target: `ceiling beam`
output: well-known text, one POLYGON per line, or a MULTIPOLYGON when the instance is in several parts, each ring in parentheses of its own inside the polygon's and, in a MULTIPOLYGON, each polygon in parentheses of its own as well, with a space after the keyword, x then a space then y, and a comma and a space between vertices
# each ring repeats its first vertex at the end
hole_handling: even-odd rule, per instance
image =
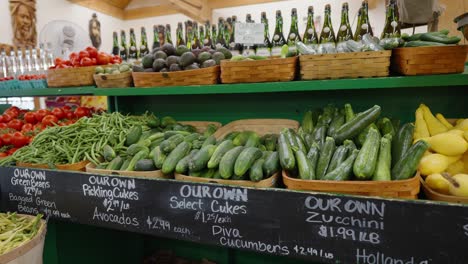
POLYGON ((223 0, 209 0, 208 2, 209 6, 213 9, 227 8, 232 7, 242 6, 249 5, 262 4, 267 3, 285 1, 283 0, 234 0, 229 1, 223 0))
POLYGON ((194 1, 195 3, 194 4, 188 3, 191 1, 181 0, 169 0, 170 4, 172 5, 174 9, 178 10, 181 13, 191 18, 200 22, 204 22, 207 20, 211 19, 211 8, 208 4, 207 0, 202 0, 194 1), (198 7, 194 6, 196 5, 200 6, 198 7))
POLYGON ((124 13, 124 20, 128 20, 139 19, 143 18, 160 16, 178 14, 179 12, 180 11, 174 9, 171 5, 167 4, 168 5, 163 5, 147 7, 138 8, 125 10, 124 13))
POLYGON ((103 13, 107 15, 115 17, 120 19, 124 19, 124 10, 115 6, 111 5, 104 1, 94 0, 69 0, 69 1, 84 7, 103 13))

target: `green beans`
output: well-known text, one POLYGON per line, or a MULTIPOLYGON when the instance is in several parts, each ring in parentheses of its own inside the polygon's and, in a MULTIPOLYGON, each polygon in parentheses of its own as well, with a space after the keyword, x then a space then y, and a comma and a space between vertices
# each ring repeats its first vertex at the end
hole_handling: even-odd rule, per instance
POLYGON ((40 214, 35 217, 30 217, 18 215, 15 213, 0 213, 0 255, 12 250, 21 245, 22 245, 36 236, 40 229, 42 215, 40 214))

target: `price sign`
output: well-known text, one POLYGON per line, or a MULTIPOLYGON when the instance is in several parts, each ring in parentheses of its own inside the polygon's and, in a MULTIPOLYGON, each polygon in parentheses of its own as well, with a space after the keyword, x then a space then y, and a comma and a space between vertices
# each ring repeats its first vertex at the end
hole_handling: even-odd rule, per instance
POLYGON ((264 25, 261 23, 243 23, 237 22, 235 25, 235 34, 234 38, 236 43, 245 44, 262 44, 264 41, 264 25))

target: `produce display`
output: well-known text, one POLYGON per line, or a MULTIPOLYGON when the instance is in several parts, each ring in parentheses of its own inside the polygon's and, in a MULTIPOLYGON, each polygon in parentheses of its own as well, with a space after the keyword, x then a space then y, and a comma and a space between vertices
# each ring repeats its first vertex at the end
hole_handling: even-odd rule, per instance
POLYGON ((159 250, 150 256, 145 258, 143 261, 143 264, 190 264, 216 264, 216 262, 213 262, 206 259, 202 259, 201 261, 197 261, 193 260, 191 261, 177 256, 171 251, 163 250, 159 250))
POLYGON ((77 67, 82 67, 100 65, 117 64, 121 64, 122 60, 119 56, 115 55, 111 55, 104 52, 99 52, 96 48, 92 47, 87 47, 86 49, 79 52, 74 52, 70 54, 68 60, 63 60, 60 58, 56 58, 54 61, 54 66, 52 66, 48 69, 55 69, 77 67))
POLYGON ((5 90, 29 89, 36 89, 47 88, 46 75, 44 74, 27 74, 25 75, 19 75, 17 79, 13 77, 6 77, 0 78, 0 89, 5 90))
POLYGON ((191 70, 210 67, 219 65, 221 60, 227 59, 231 59, 232 55, 228 49, 222 47, 214 49, 207 47, 199 49, 193 49, 191 50, 184 45, 180 45, 177 47, 167 43, 160 47, 156 48, 150 53, 144 56, 141 61, 142 66, 134 65, 133 68, 133 72, 171 72, 187 70, 191 70))
POLYGON ((17 215, 16 213, 0 213, 0 255, 4 254, 16 248, 25 244, 32 239, 37 235, 40 229, 41 225, 41 221, 42 215, 40 214, 35 217, 29 217, 21 215, 17 215))
POLYGON ((101 75, 112 74, 118 74, 132 71, 132 65, 129 64, 125 62, 120 63, 122 64, 114 64, 106 66, 97 66, 95 69, 95 74, 101 75))
POLYGON ((432 112, 428 106, 421 104, 415 113, 415 126, 414 137, 415 141, 427 141, 430 145, 429 150, 425 153, 419 165, 419 169, 422 175, 426 176, 425 181, 430 188, 440 193, 458 196, 468 196, 468 119, 459 119, 454 122, 449 122, 442 114, 438 113, 434 116, 432 112))
POLYGON ((461 40, 461 38, 457 36, 453 36, 449 37, 449 30, 444 29, 436 32, 419 33, 411 35, 405 34, 402 35, 402 38, 405 42, 403 47, 412 47, 433 46, 442 46, 458 44, 461 40))

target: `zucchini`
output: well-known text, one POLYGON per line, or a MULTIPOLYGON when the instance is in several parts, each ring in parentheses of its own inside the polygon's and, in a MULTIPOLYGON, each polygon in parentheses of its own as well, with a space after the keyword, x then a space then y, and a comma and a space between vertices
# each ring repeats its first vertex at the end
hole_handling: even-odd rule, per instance
POLYGON ((113 160, 116 156, 116 154, 113 148, 106 144, 103 148, 103 154, 104 160, 109 161, 109 162, 113 160))
POLYGON ((374 122, 379 116, 381 112, 380 106, 376 105, 371 108, 365 111, 358 114, 352 119, 348 122, 344 124, 335 132, 334 137, 337 143, 340 144, 347 139, 351 139, 359 134, 363 130, 374 122))
POLYGON ((323 112, 318 121, 317 122, 318 124, 325 125, 329 126, 337 110, 334 105, 329 104, 323 108, 323 112))
POLYGON ((345 140, 343 144, 347 149, 348 157, 352 152, 353 150, 357 149, 356 145, 355 144, 352 140, 345 140))
POLYGON ((416 33, 418 34, 414 34, 408 37, 407 40, 408 41, 416 41, 420 40, 420 39, 423 34, 424 33, 416 33))
POLYGON ((246 147, 241 152, 236 160, 234 167, 234 174, 238 176, 241 176, 245 174, 250 168, 256 160, 262 157, 262 150, 261 152, 258 148, 252 147, 246 147))
POLYGON ((213 154, 216 148, 216 146, 212 145, 209 145, 202 147, 199 152, 196 153, 189 161, 189 170, 192 171, 200 171, 206 167, 209 160, 213 154))
POLYGON ((411 146, 413 142, 414 125, 411 123, 407 123, 401 127, 396 136, 392 141, 392 166, 396 166, 395 165, 406 153, 411 146))
POLYGON ((390 134, 386 134, 385 136, 381 138, 380 143, 380 148, 375 171, 373 176, 373 180, 376 181, 390 181, 391 179, 391 147, 392 137, 390 134))
POLYGON ((384 135, 388 134, 394 137, 396 133, 394 129, 393 125, 390 119, 385 117, 386 118, 383 118, 380 127, 379 125, 380 132, 381 130, 381 135, 384 135))
POLYGON ((303 138, 303 137, 298 134, 294 132, 294 134, 296 138, 296 142, 298 143, 299 149, 300 150, 304 152, 305 153, 307 153, 308 149, 308 148, 303 138))
POLYGON ((229 133, 222 139, 225 140, 234 140, 234 138, 235 138, 242 132, 237 131, 233 131, 229 133))
POLYGON ((335 150, 335 140, 331 137, 326 137, 325 143, 322 148, 317 163, 316 168, 316 172, 315 174, 317 179, 320 180, 324 177, 328 168, 330 161, 335 150))
POLYGON ((327 173, 332 171, 340 165, 345 160, 346 160, 348 152, 348 148, 344 145, 341 145, 337 147, 330 161, 330 163, 327 169, 327 173))
POLYGON ((360 133, 356 139, 356 143, 360 146, 362 147, 367 137, 368 133, 371 128, 375 129, 380 133, 378 128, 376 124, 374 123, 373 123, 367 127, 360 133))
POLYGON ((132 144, 127 148, 126 153, 129 156, 133 156, 135 155, 142 150, 145 150, 149 152, 149 148, 141 144, 132 144))
POLYGON ((305 146, 306 144, 307 149, 309 149, 309 151, 312 146, 314 142, 315 143, 313 136, 310 132, 309 134, 305 134, 303 135, 305 146))
POLYGON ((320 150, 317 143, 314 142, 309 151, 307 154, 307 159, 309 159, 312 171, 314 172, 314 176, 315 175, 317 164, 320 154, 320 150))
POLYGON ((138 161, 144 159, 148 156, 148 150, 144 149, 135 154, 128 165, 128 167, 124 170, 129 171, 133 171, 135 170, 135 166, 138 161))
POLYGON ((151 154, 154 164, 157 169, 161 169, 166 158, 166 154, 160 149, 160 146, 157 146, 156 148, 152 150, 151 154))
POLYGON ((341 181, 349 180, 352 172, 353 170, 353 165, 357 156, 360 150, 354 149, 346 160, 337 167, 332 171, 327 173, 323 178, 324 180, 341 181))
POLYGON ((208 145, 216 145, 216 138, 212 135, 210 136, 208 136, 205 140, 202 145, 202 148, 208 145))
POLYGON ((269 135, 265 135, 264 140, 264 144, 267 150, 270 151, 275 151, 277 143, 278 135, 274 134, 267 134, 269 135))
POLYGON ((168 154, 173 150, 183 141, 184 141, 184 136, 180 134, 178 134, 164 140, 159 146, 160 148, 164 153, 168 154))
POLYGON ((175 169, 178 162, 188 154, 191 148, 191 147, 190 143, 184 141, 177 146, 167 157, 164 161, 162 168, 162 172, 163 174, 167 174, 172 173, 175 169))
POLYGON ((430 34, 426 33, 421 35, 420 39, 423 41, 436 42, 444 44, 456 44, 460 42, 461 40, 461 38, 457 36, 447 37, 446 35, 440 34, 430 34))
POLYGON ((347 123, 352 119, 353 119, 355 115, 351 104, 348 103, 344 105, 345 115, 345 122, 347 123))
POLYGON ((221 175, 222 178, 227 179, 231 178, 234 172, 234 168, 235 164, 237 158, 244 148, 243 146, 237 146, 227 152, 222 158, 219 164, 219 171, 221 175))
POLYGON ((324 145, 326 136, 326 133, 328 129, 328 125, 317 125, 314 130, 313 135, 313 142, 316 142, 321 149, 323 145, 324 145))
POLYGON ((203 134, 204 134, 204 136, 208 137, 214 134, 217 130, 217 126, 213 124, 209 124, 205 130, 203 134))
POLYGON ((380 144, 380 136, 379 132, 375 129, 371 128, 363 145, 354 163, 353 170, 355 177, 359 180, 367 180, 371 179, 374 173, 376 167, 379 150, 380 144))
POLYGON ((416 40, 418 41, 410 41, 405 43, 404 46, 405 47, 415 47, 432 46, 444 46, 446 45, 438 42, 424 41, 416 40))
POLYGON ((280 163, 283 169, 288 170, 293 170, 295 167, 295 160, 293 152, 291 148, 287 142, 286 136, 284 133, 280 133, 278 140, 278 151, 280 163))
POLYGON ((299 150, 295 152, 295 158, 296 158, 299 175, 300 178, 304 180, 314 180, 315 178, 315 171, 313 171, 312 166, 309 159, 307 158, 305 153, 300 150, 299 150))
POLYGON ((216 147, 216 149, 210 159, 207 164, 207 167, 211 169, 212 168, 217 168, 223 156, 230 150, 234 148, 234 144, 233 144, 232 140, 224 140, 226 141, 222 141, 222 143, 216 147))
POLYGON ((263 172, 263 165, 265 161, 263 158, 259 158, 261 159, 257 159, 250 168, 249 173, 249 177, 251 181, 256 182, 261 181, 263 178, 264 177, 263 172))
POLYGON ((329 136, 333 136, 336 130, 340 128, 345 122, 345 117, 343 114, 337 113, 334 117, 328 129, 327 134, 329 136))
POLYGON ((190 159, 199 151, 198 149, 194 149, 186 156, 180 160, 179 161, 176 166, 175 171, 175 172, 179 174, 183 174, 187 173, 190 159))
POLYGON ((255 132, 249 131, 244 131, 240 133, 233 139, 233 144, 236 146, 244 146, 246 143, 250 135, 255 132))
POLYGON ((260 137, 255 133, 251 133, 248 138, 245 144, 245 147, 257 147, 260 143, 260 137))
POLYGON ((137 143, 141 136, 143 132, 143 130, 141 126, 134 126, 130 128, 126 136, 126 140, 125 145, 128 146, 137 143))
POLYGON ((412 145, 399 161, 396 163, 391 172, 392 176, 392 180, 403 180, 411 178, 417 170, 419 163, 424 154, 429 148, 429 144, 423 140, 419 140, 413 145, 412 145))
POLYGON ((137 171, 152 171, 156 170, 156 166, 155 168, 154 163, 151 159, 142 159, 136 162, 134 170, 137 171))
POLYGON ((398 119, 392 118, 391 120, 395 133, 395 137, 400 128, 400 120, 398 119))
POLYGON ((301 126, 303 131, 306 133, 312 133, 313 129, 314 129, 314 125, 312 117, 312 111, 306 111, 303 117, 301 126))
POLYGON ((110 170, 119 170, 122 165, 124 161, 123 160, 120 156, 117 156, 111 161, 109 163, 106 167, 105 169, 110 170))
POLYGON ((265 162, 263 164, 263 171, 266 178, 278 172, 281 168, 280 169, 279 157, 278 152, 274 151, 265 158, 265 162))

